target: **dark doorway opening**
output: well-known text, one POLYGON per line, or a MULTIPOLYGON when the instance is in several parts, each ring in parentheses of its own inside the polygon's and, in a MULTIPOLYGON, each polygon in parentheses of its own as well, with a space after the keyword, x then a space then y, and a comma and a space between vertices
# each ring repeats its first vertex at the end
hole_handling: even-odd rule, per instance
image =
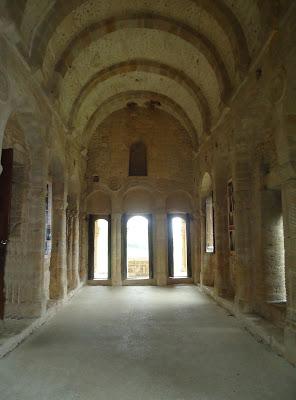
POLYGON ((9 226, 11 205, 12 187, 13 156, 13 149, 3 149, 2 151, 1 164, 3 168, 2 174, 0 176, 0 319, 4 319, 4 310, 5 302, 4 283, 5 263, 6 257, 7 247, 9 236, 9 226))

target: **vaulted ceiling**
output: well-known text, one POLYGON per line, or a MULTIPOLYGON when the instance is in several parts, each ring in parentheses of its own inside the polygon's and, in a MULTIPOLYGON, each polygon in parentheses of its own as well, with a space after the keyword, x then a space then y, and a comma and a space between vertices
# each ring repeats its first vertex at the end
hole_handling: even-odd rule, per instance
POLYGON ((276 19, 286 1, 267 0, 87 0, 10 0, 6 3, 11 15, 18 27, 22 38, 22 50, 36 76, 58 108, 64 123, 74 135, 86 141, 89 134, 111 113, 122 108, 129 102, 152 102, 168 112, 181 122, 196 146, 208 135, 244 78, 276 23, 276 19))

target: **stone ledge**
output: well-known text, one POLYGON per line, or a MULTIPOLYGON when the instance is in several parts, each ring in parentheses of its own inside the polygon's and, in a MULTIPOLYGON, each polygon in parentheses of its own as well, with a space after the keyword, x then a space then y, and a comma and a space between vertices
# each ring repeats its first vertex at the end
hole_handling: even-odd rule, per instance
POLYGON ((66 304, 70 301, 75 294, 82 288, 83 284, 80 284, 76 289, 69 293, 65 299, 51 303, 44 315, 38 318, 34 319, 8 319, 0 322, 0 359, 2 358, 12 351, 28 337, 38 328, 48 322, 51 318, 55 316, 58 311, 66 304))

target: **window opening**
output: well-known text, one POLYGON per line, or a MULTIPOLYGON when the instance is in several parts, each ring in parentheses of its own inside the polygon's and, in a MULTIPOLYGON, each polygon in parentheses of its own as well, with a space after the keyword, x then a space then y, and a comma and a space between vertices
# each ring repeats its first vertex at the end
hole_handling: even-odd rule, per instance
POLYGON ((130 148, 129 169, 129 176, 147 176, 147 153, 146 146, 145 144, 141 142, 137 142, 137 143, 132 144, 130 148))
POLYGON ((108 279, 109 275, 109 222, 105 219, 98 219, 95 221, 94 232, 94 279, 108 279))
POLYGON ((127 279, 149 279, 150 275, 150 266, 149 243, 149 221, 147 217, 141 216, 134 216, 128 219, 126 227, 126 273, 127 279))
POLYGON ((179 278, 186 278, 191 276, 190 263, 190 227, 189 216, 177 215, 170 215, 169 218, 169 266, 170 270, 169 273, 170 277, 179 278))
POLYGON ((89 262, 88 279, 93 280, 106 280, 111 279, 111 259, 110 254, 111 250, 110 246, 111 242, 111 225, 110 216, 103 216, 89 215, 89 251, 88 258, 89 262))

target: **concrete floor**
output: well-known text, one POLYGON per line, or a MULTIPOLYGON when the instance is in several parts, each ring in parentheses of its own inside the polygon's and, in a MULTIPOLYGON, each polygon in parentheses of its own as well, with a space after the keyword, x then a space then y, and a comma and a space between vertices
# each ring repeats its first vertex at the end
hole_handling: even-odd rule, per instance
POLYGON ((239 322, 205 296, 194 286, 161 287, 86 287, 55 317, 10 354, 0 361, 0 400, 7 400, 189 400, 272 400, 296 400, 296 369, 262 345, 240 327, 239 322))

